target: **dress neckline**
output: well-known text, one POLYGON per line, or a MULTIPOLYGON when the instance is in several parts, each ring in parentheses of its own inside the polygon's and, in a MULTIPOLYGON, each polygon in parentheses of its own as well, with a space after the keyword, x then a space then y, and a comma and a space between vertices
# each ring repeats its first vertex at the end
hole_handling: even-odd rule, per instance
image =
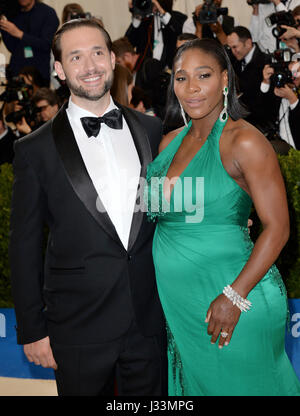
MULTIPOLYGON (((221 135, 224 127, 225 127, 226 122, 222 121, 218 118, 214 124, 204 143, 191 159, 187 165, 183 170, 180 175, 179 174, 170 194, 170 201, 165 197, 164 188, 164 183, 162 189, 162 193, 163 197, 168 204, 172 203, 171 202, 175 187, 177 183, 185 173, 192 163, 197 159, 199 155, 203 153, 203 149, 207 147, 207 143, 216 135, 221 135)), ((167 175, 171 165, 177 152, 181 145, 183 140, 189 131, 192 125, 192 120, 189 121, 188 126, 179 133, 160 154, 162 154, 175 139, 176 141, 177 149, 175 145, 175 150, 166 167, 164 178, 167 179, 167 175)))

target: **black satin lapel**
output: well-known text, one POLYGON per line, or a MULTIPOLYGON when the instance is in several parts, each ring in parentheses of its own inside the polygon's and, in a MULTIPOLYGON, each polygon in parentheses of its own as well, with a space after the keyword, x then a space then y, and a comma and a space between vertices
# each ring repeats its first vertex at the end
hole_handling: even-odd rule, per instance
POLYGON ((68 178, 75 192, 87 209, 97 222, 106 232, 114 240, 123 246, 114 226, 101 201, 90 177, 88 173, 75 139, 66 111, 66 105, 59 112, 53 120, 52 127, 53 136, 57 150, 60 156, 68 178))
POLYGON ((140 181, 138 190, 137 191, 137 196, 130 233, 128 245, 128 251, 132 248, 138 236, 142 223, 145 210, 141 208, 144 206, 143 201, 144 188, 148 164, 152 162, 152 153, 150 144, 148 136, 143 126, 133 111, 125 107, 122 107, 123 114, 130 130, 137 150, 141 165, 140 181))

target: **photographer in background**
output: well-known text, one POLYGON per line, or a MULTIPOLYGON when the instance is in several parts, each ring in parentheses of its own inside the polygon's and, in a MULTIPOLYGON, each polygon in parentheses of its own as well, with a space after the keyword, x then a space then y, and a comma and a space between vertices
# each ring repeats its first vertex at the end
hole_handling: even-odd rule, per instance
POLYGON ((129 1, 129 9, 132 14, 132 22, 125 35, 136 49, 137 54, 141 55, 141 60, 147 57, 155 58, 161 62, 163 68, 167 67, 172 69, 172 64, 175 54, 177 37, 182 31, 183 24, 187 16, 178 11, 173 11, 173 0, 152 0, 145 1, 137 0, 129 1), (139 10, 138 6, 142 7, 139 10))
POLYGON ((80 16, 85 14, 84 10, 80 4, 76 3, 70 3, 65 5, 62 14, 61 23, 63 24, 72 19, 74 15, 76 16, 80 16))
POLYGON ((268 4, 265 0, 247 0, 247 2, 253 9, 249 28, 252 35, 253 39, 258 45, 262 51, 267 52, 272 52, 277 49, 276 36, 275 38, 271 30, 275 27, 269 27, 264 19, 273 13, 292 10, 296 7, 300 5, 300 0, 269 0, 268 4))
POLYGON ((155 114, 162 118, 164 117, 167 92, 170 76, 167 72, 165 72, 161 61, 150 57, 145 58, 139 54, 135 52, 133 45, 129 41, 126 37, 124 37, 114 41, 112 45, 112 50, 115 54, 117 63, 129 69, 132 73, 134 86, 140 87, 149 97, 154 108, 155 114))
MULTIPOLYGON (((263 105, 273 109, 275 125, 277 125, 278 135, 290 145, 300 151, 300 137, 299 133, 300 129, 300 106, 299 102, 300 90, 300 63, 296 61, 291 61, 288 65, 290 75, 286 72, 285 72, 287 80, 282 82, 284 85, 277 86, 273 79, 276 70, 270 65, 266 65, 263 70, 263 80, 261 84, 261 90, 263 94, 263 105)), ((279 79, 282 78, 281 73, 279 79)))
POLYGON ((238 79, 239 92, 241 93, 240 101, 245 105, 250 113, 246 120, 257 127, 265 122, 268 117, 268 111, 262 104, 260 98, 260 92, 261 76, 263 68, 270 60, 268 56, 260 50, 258 46, 253 42, 250 31, 246 27, 240 26, 236 26, 227 38, 227 43, 231 50, 232 54, 232 63, 238 79))
POLYGON ((217 10, 221 12, 222 4, 223 0, 213 0, 208 2, 206 1, 202 4, 196 7, 192 17, 188 18, 185 22, 183 26, 183 33, 188 33, 195 34, 199 38, 213 38, 218 39, 224 46, 226 43, 227 35, 231 32, 235 25, 234 17, 227 14, 219 14, 216 22, 209 24, 202 24, 200 21, 200 14, 203 9, 203 5, 206 3, 210 8, 210 5, 214 6, 217 10))
POLYGON ((298 6, 293 10, 292 14, 294 19, 296 23, 295 27, 285 26, 287 25, 282 25, 281 27, 286 30, 285 32, 280 38, 284 43, 296 53, 300 53, 300 6, 298 6))
POLYGON ((16 76, 22 67, 27 66, 34 66, 39 69, 43 78, 45 85, 49 85, 50 79, 50 56, 52 39, 59 25, 59 21, 54 9, 36 0, 18 0, 20 8, 19 12, 10 21, 4 16, 1 17, 0 26, 2 37, 6 47, 11 54, 9 69, 12 75, 16 76))
POLYGON ((55 91, 45 87, 38 89, 34 95, 32 101, 36 108, 38 113, 38 117, 37 118, 41 125, 52 119, 56 114, 60 108, 61 105, 60 100, 55 91))

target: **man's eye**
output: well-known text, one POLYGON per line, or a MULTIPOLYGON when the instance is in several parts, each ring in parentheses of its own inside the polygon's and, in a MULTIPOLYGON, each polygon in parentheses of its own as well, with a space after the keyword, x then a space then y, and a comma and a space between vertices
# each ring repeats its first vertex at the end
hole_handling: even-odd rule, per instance
POLYGON ((78 56, 74 56, 73 58, 72 56, 72 61, 77 61, 81 58, 78 56))
POLYGON ((177 76, 176 81, 180 82, 185 80, 185 78, 183 77, 178 77, 177 76))

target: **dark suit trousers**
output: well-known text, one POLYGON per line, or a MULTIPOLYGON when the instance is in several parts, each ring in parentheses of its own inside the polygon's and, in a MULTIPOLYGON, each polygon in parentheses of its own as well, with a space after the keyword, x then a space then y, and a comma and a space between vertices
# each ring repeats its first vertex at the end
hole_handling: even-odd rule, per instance
POLYGON ((55 374, 59 396, 113 396, 117 390, 118 396, 156 396, 167 395, 167 361, 165 340, 159 337, 144 337, 140 332, 135 322, 133 322, 126 334, 118 339, 101 344, 81 345, 74 346, 51 344, 58 368, 55 374))

